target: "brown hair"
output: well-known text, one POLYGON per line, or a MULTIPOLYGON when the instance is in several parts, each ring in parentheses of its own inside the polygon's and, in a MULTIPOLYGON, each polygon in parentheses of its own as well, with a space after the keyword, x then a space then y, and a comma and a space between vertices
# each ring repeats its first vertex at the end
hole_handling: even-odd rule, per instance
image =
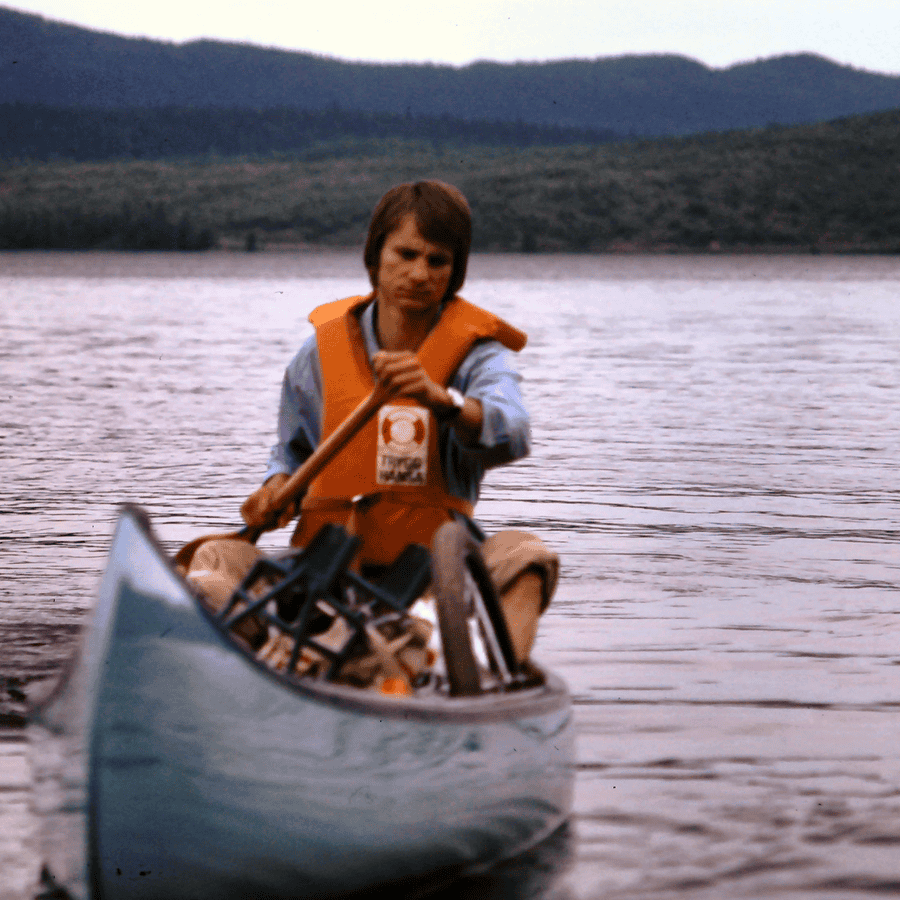
POLYGON ((465 197, 457 188, 439 181, 431 180, 397 185, 381 198, 372 216, 364 252, 364 260, 373 288, 377 287, 377 281, 381 250, 388 235, 400 226, 403 219, 410 214, 414 214, 419 231, 427 241, 447 247, 453 254, 453 267, 446 297, 450 297, 458 291, 464 282, 471 243, 471 212, 465 197))

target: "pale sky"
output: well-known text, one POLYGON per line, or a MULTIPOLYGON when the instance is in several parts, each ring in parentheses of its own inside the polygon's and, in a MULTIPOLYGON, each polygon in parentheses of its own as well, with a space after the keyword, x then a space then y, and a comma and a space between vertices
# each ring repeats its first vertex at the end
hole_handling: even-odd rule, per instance
POLYGON ((442 3, 401 0, 235 0, 154 0, 136 3, 113 0, 0 0, 2 5, 65 22, 120 34, 180 42, 202 37, 312 52, 349 60, 436 62, 460 65, 476 60, 510 61, 608 57, 625 54, 678 53, 715 67, 788 53, 811 52, 869 71, 900 74, 900 0, 446 0, 442 3))

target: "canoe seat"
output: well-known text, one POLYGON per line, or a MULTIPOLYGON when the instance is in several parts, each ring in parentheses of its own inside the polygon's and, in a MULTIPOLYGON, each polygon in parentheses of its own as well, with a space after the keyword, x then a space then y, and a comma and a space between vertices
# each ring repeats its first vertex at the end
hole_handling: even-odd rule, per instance
POLYGON ((399 612, 405 612, 425 591, 431 580, 431 558, 429 550, 421 544, 409 544, 393 564, 383 572, 367 580, 354 573, 348 573, 348 581, 368 592, 399 612))
POLYGON ((432 577, 429 550, 421 545, 408 545, 392 565, 375 577, 366 578, 349 568, 360 546, 360 539, 334 524, 325 524, 303 549, 280 558, 265 557, 258 560, 217 617, 226 629, 232 630, 251 615, 291 638, 293 645, 288 671, 294 671, 304 648, 309 648, 329 660, 326 677, 333 677, 358 648, 365 646, 372 629, 388 623, 407 619, 409 607, 423 594, 432 577), (336 618, 343 619, 345 636, 339 646, 317 639, 332 626, 336 618))
POLYGON ((301 624, 305 627, 309 617, 315 618, 315 602, 339 593, 338 580, 359 548, 360 541, 336 525, 325 525, 302 551, 281 558, 263 557, 257 560, 218 615, 226 629, 231 630, 251 616, 258 616, 283 629, 305 612, 301 624), (274 615, 266 609, 274 600, 278 615, 274 615))
POLYGON ((287 622, 295 621, 304 603, 314 602, 332 595, 336 597, 340 595, 339 579, 349 566, 361 543, 358 537, 349 535, 342 527, 327 523, 315 535, 304 549, 281 560, 286 581, 278 586, 277 608, 279 616, 287 622))

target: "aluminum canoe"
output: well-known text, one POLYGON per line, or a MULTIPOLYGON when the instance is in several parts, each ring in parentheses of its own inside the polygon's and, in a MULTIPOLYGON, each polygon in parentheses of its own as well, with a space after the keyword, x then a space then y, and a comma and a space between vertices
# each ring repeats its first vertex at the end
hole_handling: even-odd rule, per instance
POLYGON ((365 690, 280 675, 255 662, 221 631, 173 568, 140 509, 126 508, 119 519, 96 606, 75 659, 51 696, 36 709, 29 729, 44 860, 56 883, 77 900, 221 900, 240 898, 279 900, 338 896, 396 882, 476 872, 535 845, 565 822, 571 808, 574 741, 570 697, 563 682, 547 672, 543 684, 508 693, 459 698, 440 695, 392 697, 365 690))

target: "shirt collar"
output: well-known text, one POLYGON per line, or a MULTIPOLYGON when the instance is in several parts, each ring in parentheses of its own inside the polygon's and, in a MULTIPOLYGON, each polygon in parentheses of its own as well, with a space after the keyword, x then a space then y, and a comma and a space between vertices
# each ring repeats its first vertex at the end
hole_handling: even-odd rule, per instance
POLYGON ((360 323, 365 343, 367 354, 370 360, 378 353, 381 348, 378 341, 375 328, 374 315, 375 303, 373 298, 364 308, 360 317, 360 323))
MULTIPOLYGON (((379 343, 376 332, 374 319, 375 301, 373 296, 369 303, 364 308, 359 319, 365 343, 367 354, 370 360, 382 349, 379 343)), ((441 314, 446 304, 441 303, 441 314)))

